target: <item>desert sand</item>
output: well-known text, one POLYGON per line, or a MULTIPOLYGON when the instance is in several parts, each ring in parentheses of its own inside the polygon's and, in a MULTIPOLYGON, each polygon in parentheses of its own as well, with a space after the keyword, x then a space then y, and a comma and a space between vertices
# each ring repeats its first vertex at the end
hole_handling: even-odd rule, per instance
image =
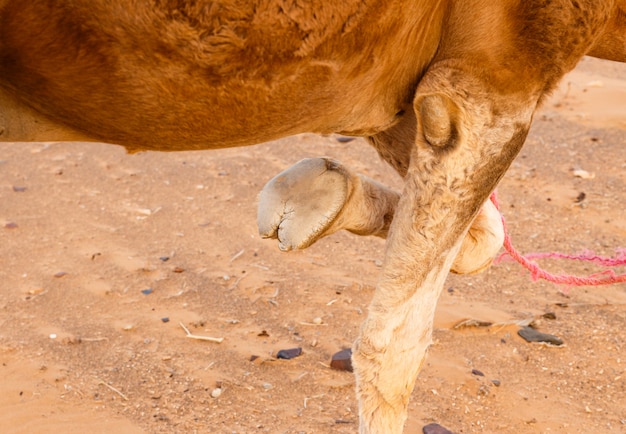
MULTIPOLYGON (((384 240, 338 232, 303 251, 280 253, 275 241, 259 239, 256 227, 256 196, 264 184, 277 173, 305 157, 330 156, 372 177, 400 189, 401 179, 360 139, 341 144, 336 138, 306 134, 248 148, 203 152, 126 154, 121 147, 101 144, 61 143, 0 144, 0 433, 353 433, 359 426, 352 373, 329 369, 331 354, 351 345, 366 314, 383 258, 384 240), (302 356, 289 360, 274 360, 279 349, 302 347, 302 356), (221 343, 189 339, 180 324, 196 335, 224 338, 221 343)), ((432 421, 458 433, 625 433, 626 425, 626 284, 598 287, 567 287, 532 281, 527 272, 514 262, 504 261, 475 276, 450 276, 439 302, 432 347, 413 394, 406 433, 415 434, 432 421), (536 329, 562 338, 562 348, 528 343, 516 335, 520 325, 533 320, 536 329), (491 326, 454 327, 465 319, 486 322, 491 326)), ((609 257, 626 244, 626 65, 585 58, 537 113, 528 142, 499 187, 499 196, 514 244, 523 252, 578 252, 589 250, 609 257)), ((587 275, 603 269, 593 264, 550 259, 540 261, 550 272, 587 275)))

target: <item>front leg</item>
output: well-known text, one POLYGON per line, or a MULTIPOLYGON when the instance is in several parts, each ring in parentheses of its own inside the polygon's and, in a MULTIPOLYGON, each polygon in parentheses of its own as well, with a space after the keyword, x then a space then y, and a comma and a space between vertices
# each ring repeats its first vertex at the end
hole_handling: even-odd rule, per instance
POLYGON ((419 124, 404 188, 389 235, 383 271, 359 337, 353 347, 353 362, 357 379, 357 392, 360 403, 361 433, 402 433, 409 398, 430 342, 435 306, 447 275, 471 223, 521 148, 541 93, 540 86, 529 85, 529 91, 508 94, 482 80, 461 64, 441 62, 430 69, 418 87, 414 102, 419 124))
MULTIPOLYGON (((355 173, 337 161, 327 158, 310 158, 302 160, 274 177, 264 187, 259 196, 258 215, 258 226, 261 237, 278 239, 280 249, 285 251, 306 248, 321 238, 343 229, 359 235, 372 235, 386 238, 398 204, 400 194, 368 177, 355 173)), ((502 245, 504 236, 500 214, 490 201, 486 201, 472 225, 450 270, 459 274, 471 274, 479 272, 489 266, 502 245)))
POLYGON ((386 238, 399 198, 398 193, 368 177, 355 173, 337 161, 329 158, 309 158, 300 161, 277 175, 266 184, 259 195, 258 214, 257 221, 260 235, 265 238, 273 238, 278 239, 280 250, 304 249, 320 239, 341 230, 347 230, 358 235, 372 235, 386 238))

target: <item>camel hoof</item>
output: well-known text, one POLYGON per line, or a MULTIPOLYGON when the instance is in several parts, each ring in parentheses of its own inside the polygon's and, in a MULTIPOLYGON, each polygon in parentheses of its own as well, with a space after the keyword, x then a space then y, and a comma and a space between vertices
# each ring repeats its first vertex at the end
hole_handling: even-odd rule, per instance
POLYGON ((260 235, 264 238, 278 239, 280 249, 284 251, 306 248, 325 235, 326 229, 330 226, 341 210, 347 200, 349 176, 343 167, 337 161, 325 158, 312 158, 302 160, 274 177, 265 186, 259 196, 258 214, 257 221, 260 235))

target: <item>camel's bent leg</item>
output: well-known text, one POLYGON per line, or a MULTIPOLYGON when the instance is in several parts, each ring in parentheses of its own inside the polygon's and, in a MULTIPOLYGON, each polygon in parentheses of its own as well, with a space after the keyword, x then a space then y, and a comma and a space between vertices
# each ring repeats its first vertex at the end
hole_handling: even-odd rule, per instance
MULTIPOLYGON (((343 229, 359 235, 373 235, 386 238, 400 195, 387 187, 365 176, 356 174, 338 162, 327 158, 314 158, 303 160, 279 174, 266 184, 259 196, 258 223, 260 234, 266 238, 278 238, 280 250, 304 249, 319 239, 343 229)), ((487 201, 473 224, 452 267, 453 272, 463 274, 479 272, 491 264, 493 258, 502 246, 503 230, 500 215, 491 202, 487 201)))
POLYGON ((370 178, 356 174, 335 160, 324 158, 309 158, 301 161, 277 175, 267 183, 259 195, 258 224, 260 235, 266 238, 278 238, 280 250, 304 249, 323 237, 344 229, 360 235, 372 235, 386 237, 399 198, 399 194, 370 178))

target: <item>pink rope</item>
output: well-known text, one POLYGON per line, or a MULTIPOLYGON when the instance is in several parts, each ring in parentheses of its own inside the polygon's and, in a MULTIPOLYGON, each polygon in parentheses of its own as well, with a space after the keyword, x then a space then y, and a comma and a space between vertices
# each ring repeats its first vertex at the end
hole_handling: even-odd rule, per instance
MULTIPOLYGON (((607 270, 584 277, 568 275, 551 274, 543 269, 530 259, 551 258, 557 258, 586 261, 605 266, 609 266, 613 267, 626 265, 626 249, 618 249, 616 257, 610 258, 598 256, 590 251, 585 251, 578 255, 571 255, 554 252, 555 253, 535 253, 524 256, 519 253, 513 246, 511 242, 511 238, 506 226, 505 219, 501 215, 504 232, 504 241, 503 245, 506 252, 497 259, 494 263, 500 263, 507 254, 513 259, 518 262, 530 272, 533 280, 543 279, 558 284, 564 284, 572 286, 595 286, 626 282, 626 274, 617 274, 612 270, 607 270)), ((490 198, 498 211, 500 209, 495 190, 490 198)))

